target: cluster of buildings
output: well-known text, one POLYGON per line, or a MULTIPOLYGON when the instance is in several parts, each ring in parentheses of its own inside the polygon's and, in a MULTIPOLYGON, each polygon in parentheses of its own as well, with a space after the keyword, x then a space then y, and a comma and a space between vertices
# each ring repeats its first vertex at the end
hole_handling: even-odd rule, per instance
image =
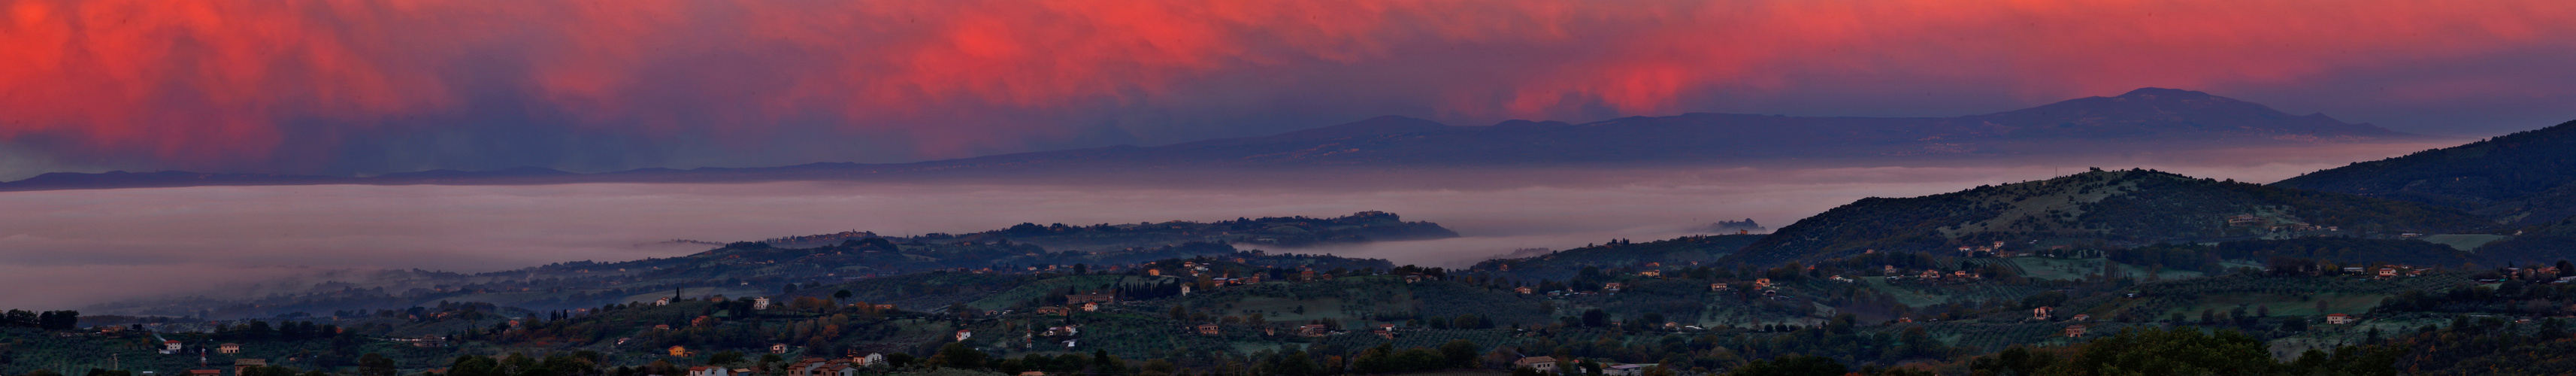
POLYGON ((1886 279, 1892 282, 1911 279, 1926 282, 1940 282, 1944 281, 1963 282, 1977 281, 1983 279, 1982 273, 1977 273, 1961 270, 1945 273, 1938 270, 1927 269, 1910 273, 1891 266, 1883 266, 1882 273, 1886 274, 1886 279))
MULTIPOLYGON (((1542 374, 1558 374, 1562 361, 1550 356, 1535 356, 1521 358, 1513 362, 1513 368, 1527 368, 1538 371, 1542 374)), ((1635 376, 1642 375, 1649 368, 1656 366, 1656 364, 1611 364, 1601 368, 1601 375, 1610 376, 1635 376)))
MULTIPOLYGON (((1992 255, 1996 257, 2011 257, 2015 255, 2013 252, 2006 250, 2004 241, 1995 241, 1989 245, 1967 246, 1962 246, 1957 249, 1963 257, 1974 257, 1980 255, 1992 255)), ((1874 253, 1873 249, 1870 253, 1874 253)))
POLYGON ((2260 228, 2270 232, 2339 232, 2340 228, 2336 226, 2319 226, 2303 222, 2287 220, 2277 220, 2250 214, 2228 216, 2225 220, 2228 226, 2233 227, 2260 228))
MULTIPOLYGON (((2377 279, 2385 279, 2403 277, 2415 277, 2424 274, 2429 269, 2419 268, 2397 264, 2386 264, 2373 267, 2367 267, 2357 266, 2340 268, 2342 273, 2350 275, 2365 275, 2377 279)), ((2550 274, 2554 275, 2557 268, 2548 268, 2550 274)))
MULTIPOLYGON (((1776 286, 1770 278, 1758 278, 1747 284, 1748 288, 1765 296, 1774 296, 1779 294, 1777 284, 1776 286)), ((1725 292, 1732 291, 1737 288, 1737 284, 1723 283, 1712 283, 1710 286, 1710 291, 1715 292, 1725 292)), ((1841 276, 1834 276, 1838 278, 1841 276)))

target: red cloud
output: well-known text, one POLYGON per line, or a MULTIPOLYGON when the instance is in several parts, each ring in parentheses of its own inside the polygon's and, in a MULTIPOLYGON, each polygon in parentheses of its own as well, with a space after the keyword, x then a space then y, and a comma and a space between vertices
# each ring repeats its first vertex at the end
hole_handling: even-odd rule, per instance
POLYGON ((267 163, 287 149, 284 122, 322 122, 321 133, 433 126, 392 120, 465 111, 471 87, 498 86, 525 91, 535 106, 563 111, 584 131, 649 138, 698 136, 749 148, 785 123, 828 118, 843 133, 906 139, 921 157, 944 157, 1011 148, 1032 139, 1073 132, 1064 125, 1110 109, 1174 105, 1192 97, 1294 86, 1379 87, 1426 97, 1432 111, 1473 118, 1575 118, 1587 106, 1640 115, 1680 111, 1712 92, 1765 92, 1798 86, 1817 77, 1912 77, 1992 84, 2039 100, 2108 93, 2144 86, 2290 84, 2343 72, 2536 48, 2561 48, 2576 36, 2576 3, 2541 1, 2434 3, 2415 1, 1963 1, 1957 0, 1668 2, 1442 1, 890 1, 800 2, 639 0, 174 2, 18 0, 0 8, 0 139, 75 143, 64 150, 101 156, 140 156, 176 167, 267 163), (1383 65, 1431 66, 1422 77, 1352 77, 1339 73, 1383 65))

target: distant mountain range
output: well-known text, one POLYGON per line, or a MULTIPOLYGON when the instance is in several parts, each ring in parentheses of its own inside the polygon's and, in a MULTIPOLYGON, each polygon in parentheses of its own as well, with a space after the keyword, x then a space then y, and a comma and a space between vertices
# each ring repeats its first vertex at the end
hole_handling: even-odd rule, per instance
POLYGON ((1589 123, 1514 120, 1484 127, 1462 127, 1402 116, 1384 116, 1350 123, 1259 137, 1208 140, 1152 147, 1122 146, 1012 154, 900 164, 821 163, 759 168, 644 169, 586 174, 531 167, 476 172, 439 170, 360 177, 279 174, 164 172, 52 173, 0 184, 0 191, 237 185, 378 184, 508 185, 601 182, 717 182, 896 179, 910 177, 1081 171, 1146 171, 1206 168, 1412 167, 1683 164, 1784 161, 1861 162, 1912 162, 1930 159, 2003 158, 2312 143, 2392 141, 2432 138, 2361 124, 2344 123, 2321 114, 2291 115, 2262 105, 2188 90, 2143 88, 2114 97, 2085 97, 2017 111, 1944 118, 1794 117, 1770 115, 1695 113, 1657 117, 1629 117, 1589 123))

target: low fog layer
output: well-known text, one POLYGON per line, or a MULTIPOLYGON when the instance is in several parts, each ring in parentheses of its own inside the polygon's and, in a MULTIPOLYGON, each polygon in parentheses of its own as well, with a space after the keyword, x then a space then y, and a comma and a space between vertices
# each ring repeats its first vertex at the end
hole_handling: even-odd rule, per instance
MULTIPOLYGON (((1445 225, 1464 236, 1453 239, 1380 243, 1332 249, 1273 249, 1279 251, 1393 259, 1397 263, 1456 266, 1526 248, 1565 249, 1616 238, 1646 241, 1688 234, 1712 222, 1750 218, 1774 228, 1862 197, 1916 196, 2080 172, 2084 163, 2055 166, 1529 170, 1311 175, 1177 176, 1152 184, 1091 181, 1065 184, 935 183, 586 184, 539 186, 332 186, 212 187, 0 193, 0 205, 14 215, 0 217, 0 284, 45 287, 0 290, 0 307, 32 309, 75 308, 100 302, 158 296, 263 294, 298 287, 259 283, 338 270, 394 268, 481 272, 579 260, 611 261, 682 255, 705 250, 707 246, 666 243, 670 239, 737 241, 858 230, 894 235, 998 229, 1022 222, 1079 224, 1217 220, 1269 216, 1337 216, 1376 209, 1445 225)), ((2327 149, 2270 150, 2167 156, 2122 156, 2091 165, 2107 168, 2145 167, 2207 177, 2266 182, 2352 161, 2380 158, 2440 145, 2348 145, 2327 149)))

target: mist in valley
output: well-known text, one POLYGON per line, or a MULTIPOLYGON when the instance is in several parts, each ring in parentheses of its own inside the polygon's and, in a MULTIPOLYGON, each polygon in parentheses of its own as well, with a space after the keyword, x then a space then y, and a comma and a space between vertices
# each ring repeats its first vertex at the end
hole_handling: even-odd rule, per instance
POLYGON ((2269 182, 2324 168, 2407 153, 2443 144, 2341 144, 2301 148, 2110 156, 2086 160, 1899 167, 1761 167, 1552 168, 1270 173, 1146 172, 1091 179, 705 184, 578 184, 522 186, 376 186, 348 185, 77 190, 0 193, 0 202, 17 214, 0 219, 0 283, 38 288, 0 290, 0 305, 26 309, 79 308, 105 302, 182 296, 241 297, 300 291, 329 280, 367 283, 381 268, 483 273, 577 260, 618 261, 685 255, 711 248, 670 239, 727 242, 856 230, 891 235, 976 232, 1030 223, 1084 224, 1222 220, 1271 216, 1331 217, 1372 210, 1400 214, 1408 221, 1434 221, 1463 235, 1458 238, 1270 251, 1388 259, 1399 264, 1460 266, 1526 249, 1561 250, 1616 239, 1647 241, 1699 233, 1716 221, 1752 219, 1772 229, 1860 198, 1916 196, 2076 173, 2087 167, 2144 167, 2203 177, 2269 182))

